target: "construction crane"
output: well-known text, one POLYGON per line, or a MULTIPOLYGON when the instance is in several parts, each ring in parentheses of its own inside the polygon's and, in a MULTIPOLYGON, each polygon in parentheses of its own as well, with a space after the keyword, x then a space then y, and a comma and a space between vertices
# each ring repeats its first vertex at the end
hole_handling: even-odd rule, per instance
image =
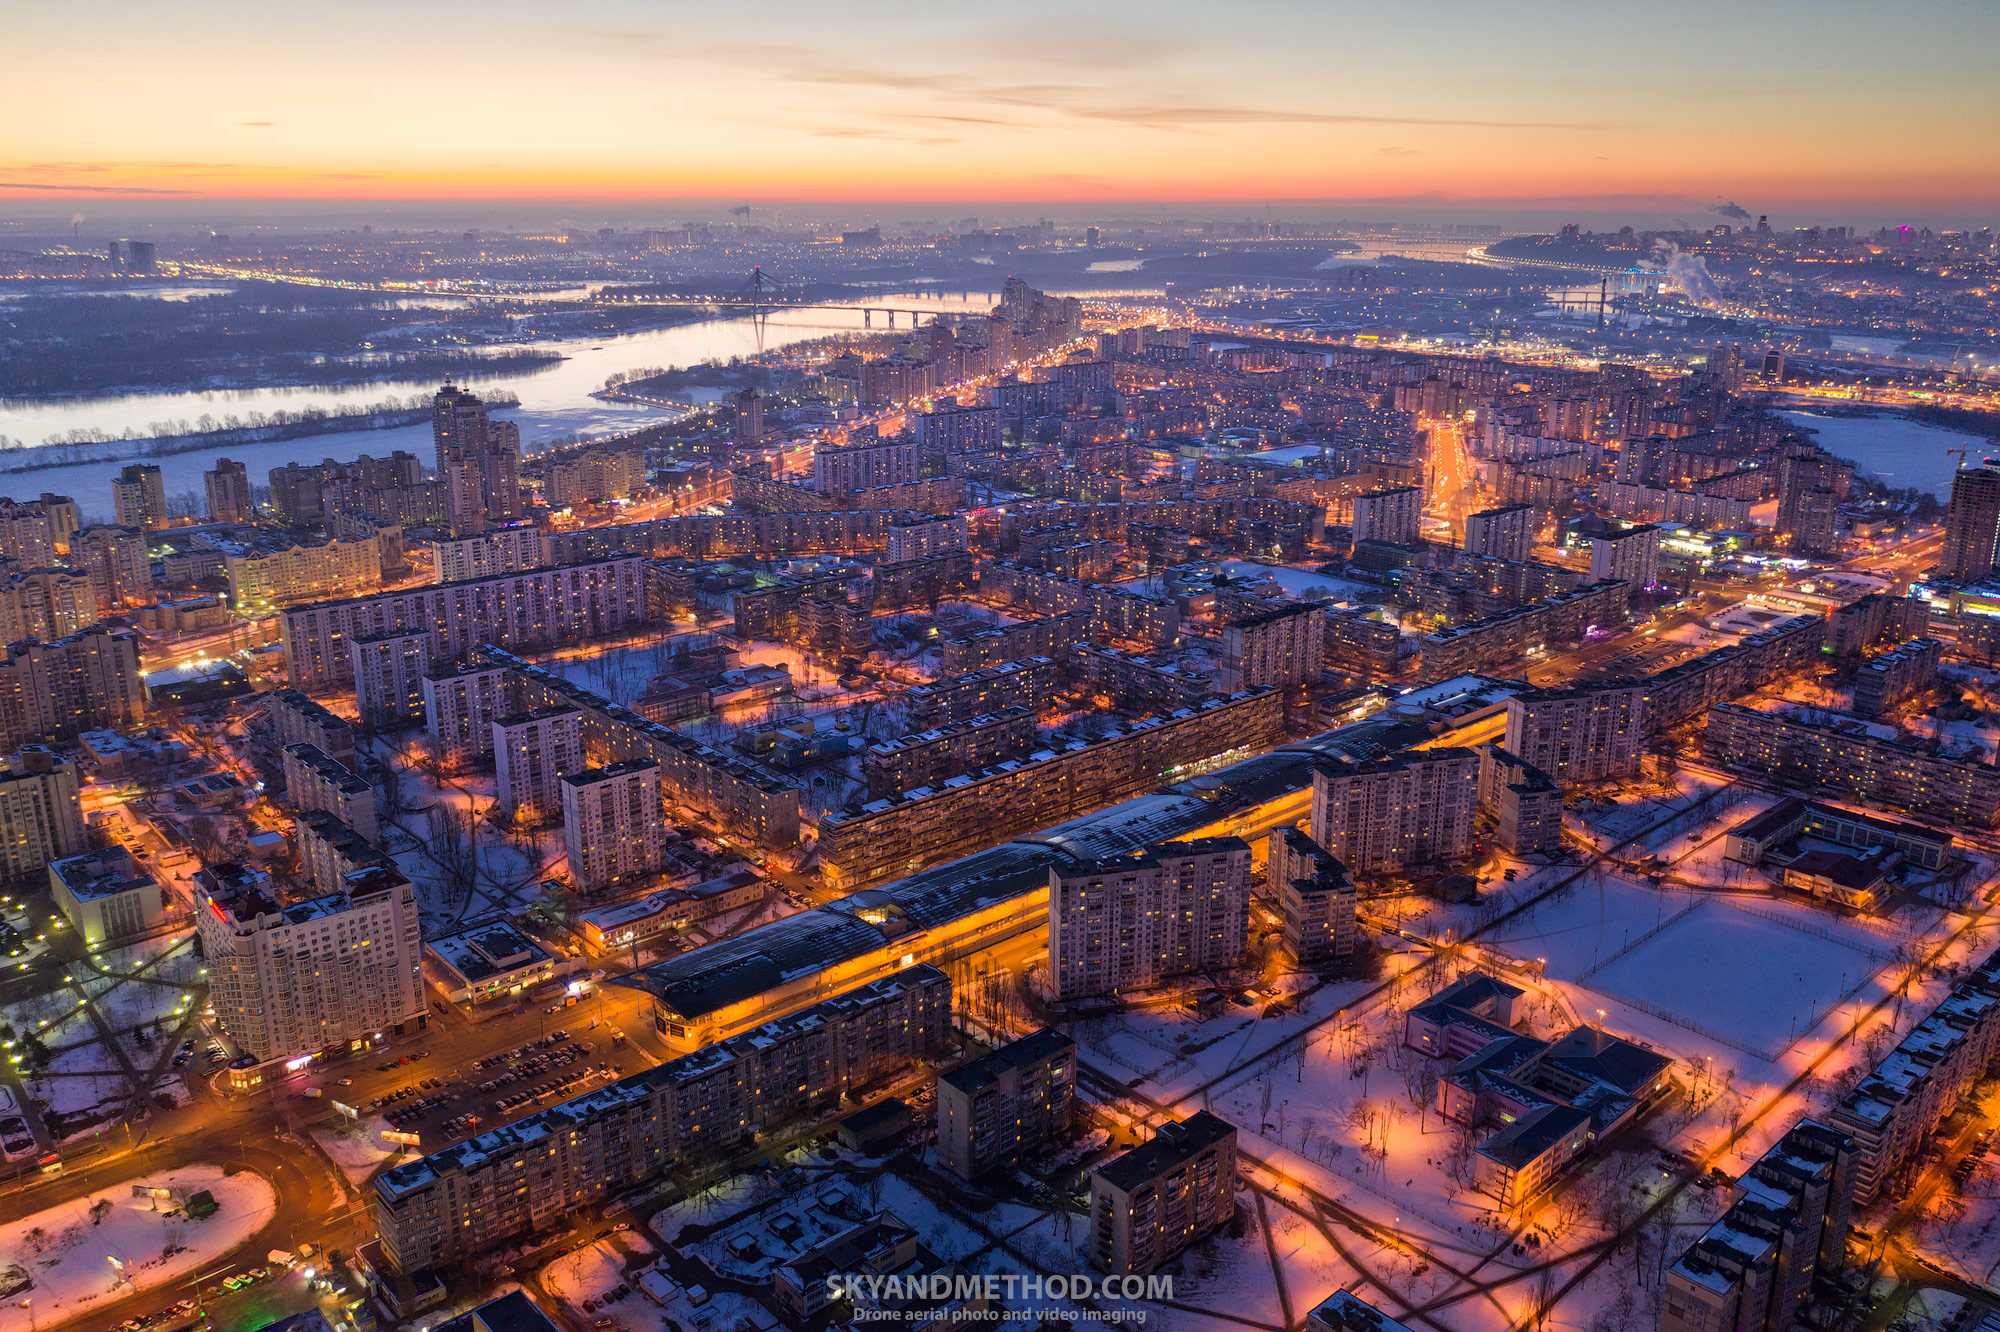
POLYGON ((1964 447, 1954 449, 1945 449, 1946 455, 1956 455, 1960 460, 1959 466, 1956 470, 1963 470, 1967 464, 1967 451, 1964 447))

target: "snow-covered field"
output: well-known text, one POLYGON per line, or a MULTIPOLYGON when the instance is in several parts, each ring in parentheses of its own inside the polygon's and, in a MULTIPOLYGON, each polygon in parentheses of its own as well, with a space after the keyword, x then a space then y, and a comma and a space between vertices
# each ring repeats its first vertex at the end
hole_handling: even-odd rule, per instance
POLYGON ((1878 971, 1886 959, 1851 942, 1820 936, 1722 901, 1705 901, 1585 975, 1583 984, 1751 1050, 1764 1051, 1769 1060, 1818 1023, 1825 1011, 1878 971))
POLYGON ((0 1306, 0 1332, 30 1332, 31 1325, 46 1328, 87 1312, 93 1304, 189 1278, 253 1236, 275 1216, 275 1194, 268 1182, 254 1173, 240 1170, 225 1177, 221 1166, 199 1165, 139 1178, 0 1225, 0 1263, 17 1263, 28 1269, 35 1284, 25 1295, 34 1303, 31 1311, 12 1298, 0 1306), (132 1185, 211 1191, 220 1207, 204 1221, 153 1211, 150 1201, 133 1198, 132 1185))

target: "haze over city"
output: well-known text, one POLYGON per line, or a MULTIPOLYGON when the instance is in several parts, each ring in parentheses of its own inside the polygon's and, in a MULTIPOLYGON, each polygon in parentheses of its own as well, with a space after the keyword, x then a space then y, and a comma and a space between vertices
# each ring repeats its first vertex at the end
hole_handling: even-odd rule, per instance
POLYGON ((1978 0, 1887 6, 1851 1, 1754 5, 1467 4, 1452 0, 1420 11, 1352 4, 1008 6, 1002 9, 854 10, 780 2, 746 14, 724 6, 598 4, 565 13, 538 6, 346 5, 340 12, 195 3, 161 26, 142 5, 29 6, 12 16, 13 58, 0 105, 10 129, 0 187, 50 198, 140 200, 512 201, 702 199, 789 202, 1168 200, 1622 210, 1650 222, 1735 201, 1788 220, 1830 211, 1853 223, 1959 223, 1996 199, 1994 52, 2000 15, 1978 0))

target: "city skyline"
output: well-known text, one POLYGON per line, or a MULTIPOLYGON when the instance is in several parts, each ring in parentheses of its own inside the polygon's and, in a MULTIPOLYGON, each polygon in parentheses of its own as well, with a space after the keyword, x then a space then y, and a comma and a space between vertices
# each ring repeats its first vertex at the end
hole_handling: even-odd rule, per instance
POLYGON ((1177 5, 918 17, 895 24, 781 5, 757 17, 596 5, 582 22, 557 24, 532 11, 482 10, 476 25, 440 6, 350 9, 336 27, 285 14, 246 25, 222 5, 201 6, 164 34, 121 5, 100 6, 100 23, 56 23, 52 12, 21 16, 22 48, 40 53, 4 94, 16 136, 0 167, 0 207, 12 212, 56 201, 166 205, 227 200, 363 202, 736 201, 857 206, 1023 199, 1084 203, 1151 201, 1619 211, 1688 223, 1828 213, 1856 223, 1970 223, 2000 198, 2000 153, 1977 130, 1996 98, 1983 72, 2000 41, 2000 16, 1988 7, 1945 2, 1883 13, 1858 4, 1702 7, 1670 23, 1653 14, 1547 3, 1507 9, 1446 7, 1419 29, 1363 7, 1263 7, 1251 17, 1177 5), (77 98, 76 70, 95 70, 103 92, 77 98), (398 46, 435 53, 414 65, 398 46))

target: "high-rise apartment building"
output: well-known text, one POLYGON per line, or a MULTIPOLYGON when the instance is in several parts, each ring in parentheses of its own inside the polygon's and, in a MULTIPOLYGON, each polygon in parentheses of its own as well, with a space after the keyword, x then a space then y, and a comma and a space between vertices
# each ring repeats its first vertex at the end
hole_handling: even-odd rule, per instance
POLYGON ((39 568, 56 564, 57 554, 54 525, 49 514, 40 505, 19 503, 9 498, 0 500, 0 558, 16 561, 24 568, 39 568))
POLYGON ((524 515, 519 482, 519 425, 491 420, 484 402, 474 395, 448 383, 434 396, 432 417, 437 479, 447 487, 447 521, 453 536, 468 536, 484 531, 488 525, 516 522, 524 515))
POLYGON ((1984 465, 1958 471, 1954 476, 1938 570, 1945 577, 1964 582, 1977 581, 1991 574, 1996 564, 1996 544, 2000 544, 2000 467, 1984 465))
POLYGON ((246 464, 218 456, 215 468, 203 474, 208 518, 213 522, 240 523, 254 520, 255 510, 246 464))
POLYGON ((54 860, 82 854, 88 847, 79 794, 77 765, 38 745, 26 745, 0 765, 0 879, 13 884, 39 874, 54 860))
POLYGON ((363 724, 377 728, 393 727, 419 719, 424 700, 423 680, 431 665, 429 632, 393 633, 356 637, 349 642, 350 668, 363 724))
POLYGON ((149 603, 152 599, 151 561, 144 532, 131 526, 95 526, 72 534, 70 566, 81 569, 90 579, 101 611, 109 613, 129 605, 149 603))
POLYGON ((494 811, 530 826, 551 822, 563 814, 562 776, 586 769, 581 711, 571 706, 550 705, 492 720, 493 747, 498 779, 498 800, 494 811))
POLYGON ((1807 442, 1788 446, 1779 461, 1777 532, 1791 552, 1814 557, 1830 557, 1839 555, 1838 508, 1848 491, 1853 467, 1807 442))
POLYGON ((896 519, 889 525, 886 561, 892 563, 928 558, 950 551, 968 549, 968 525, 965 515, 940 515, 918 514, 896 519))
POLYGON ((1204 1109, 1182 1121, 1162 1123, 1153 1139, 1100 1167, 1090 1175, 1091 1227, 1088 1248, 1090 1262, 1109 1274, 1144 1275, 1154 1271, 1233 1218, 1235 1205, 1237 1130, 1204 1109))
POLYGON ((1387 489, 1355 497, 1353 504, 1352 539, 1355 544, 1371 540, 1403 545, 1414 545, 1420 540, 1423 493, 1419 488, 1405 486, 1387 489))
POLYGON ((1519 504, 1469 514, 1465 522, 1464 550, 1469 553, 1518 562, 1530 561, 1538 520, 1538 511, 1531 505, 1519 504))
POLYGON ((1540 689, 1514 695, 1507 700, 1504 749, 1562 784, 1571 785, 1631 776, 1639 772, 1647 735, 1645 700, 1647 688, 1643 681, 1618 679, 1564 689, 1540 689))
POLYGON ((764 410, 765 405, 763 395, 753 386, 734 395, 730 400, 733 408, 732 439, 736 444, 756 444, 763 440, 765 433, 764 410))
POLYGON ((434 580, 440 584, 492 577, 541 567, 544 563, 544 544, 540 529, 531 523, 516 523, 491 529, 477 535, 439 539, 433 546, 434 580))
POLYGON ((666 827, 660 791, 660 766, 653 761, 634 759, 560 775, 561 801, 570 875, 579 888, 590 891, 657 871, 662 863, 666 827))
POLYGON ((1594 584, 1612 580, 1624 581, 1632 591, 1643 591, 1658 584, 1661 530, 1653 524, 1643 524, 1608 533, 1595 533, 1590 536, 1590 582, 1594 584))
POLYGON ((1294 686, 1318 681, 1323 671, 1326 611, 1319 603, 1297 602, 1231 620, 1222 629, 1222 664, 1215 681, 1220 693, 1231 694, 1256 686, 1294 686))
POLYGON ((1497 745, 1480 746, 1479 809, 1493 819, 1493 839, 1498 846, 1516 855, 1561 850, 1562 841, 1563 790, 1551 777, 1497 745))
POLYGON ((155 530, 167 526, 167 512, 162 471, 157 464, 129 464, 123 468, 113 483, 114 510, 118 524, 146 531, 155 530))
POLYGON ((370 1039, 382 1033, 402 1034, 425 1024, 427 1007, 421 968, 422 945, 416 894, 409 880, 392 868, 375 865, 347 876, 340 891, 289 903, 279 901, 267 876, 225 878, 205 870, 197 879, 197 916, 215 1017, 244 1050, 264 1064, 370 1039))
POLYGON ((1323 767, 1315 773, 1311 829, 1313 841, 1354 873, 1362 875, 1396 873, 1410 867, 1465 856, 1471 849, 1477 798, 1479 756, 1469 749, 1448 747, 1410 751, 1378 761, 1323 767))
POLYGON ((968 1182, 995 1168, 1016 1163, 1022 1155, 1069 1133, 1074 1113, 1076 1056, 1074 1041, 1058 1031, 1043 1029, 939 1076, 937 1083, 938 1153, 940 1165, 968 1182))
POLYGON ((1299 828, 1289 825, 1271 830, 1267 842, 1267 891, 1281 902, 1285 949, 1299 962, 1352 954, 1358 942, 1356 886, 1344 867, 1299 828))
POLYGON ((96 626, 54 641, 16 643, 5 649, 0 664, 0 749, 11 750, 43 737, 70 738, 83 731, 106 727, 127 728, 139 724, 147 712, 137 634, 131 628, 96 626))
POLYGON ((514 710, 510 703, 506 667, 481 661, 460 661, 435 668, 425 674, 421 682, 426 729, 430 742, 447 765, 454 768, 492 753, 493 737, 491 723, 494 717, 514 710))
POLYGON ((1172 976, 1230 967, 1242 958, 1246 945, 1252 852, 1241 838, 1222 837, 1159 844, 1128 855, 1051 869, 1049 882, 1050 972, 1060 999, 1071 1000, 1153 985, 1172 976))
POLYGON ((1666 1273, 1662 1291, 1661 1332, 1786 1332, 1808 1305, 1816 1278, 1829 1277, 1844 1267, 1856 1173, 1856 1150, 1850 1137, 1816 1120, 1801 1120, 1748 1169, 1736 1183, 1729 1209, 1681 1254, 1666 1273))
POLYGON ((77 633, 100 620, 95 588, 87 575, 77 570, 55 566, 20 570, 0 575, 0 642, 9 644, 28 639, 49 641, 77 633))

